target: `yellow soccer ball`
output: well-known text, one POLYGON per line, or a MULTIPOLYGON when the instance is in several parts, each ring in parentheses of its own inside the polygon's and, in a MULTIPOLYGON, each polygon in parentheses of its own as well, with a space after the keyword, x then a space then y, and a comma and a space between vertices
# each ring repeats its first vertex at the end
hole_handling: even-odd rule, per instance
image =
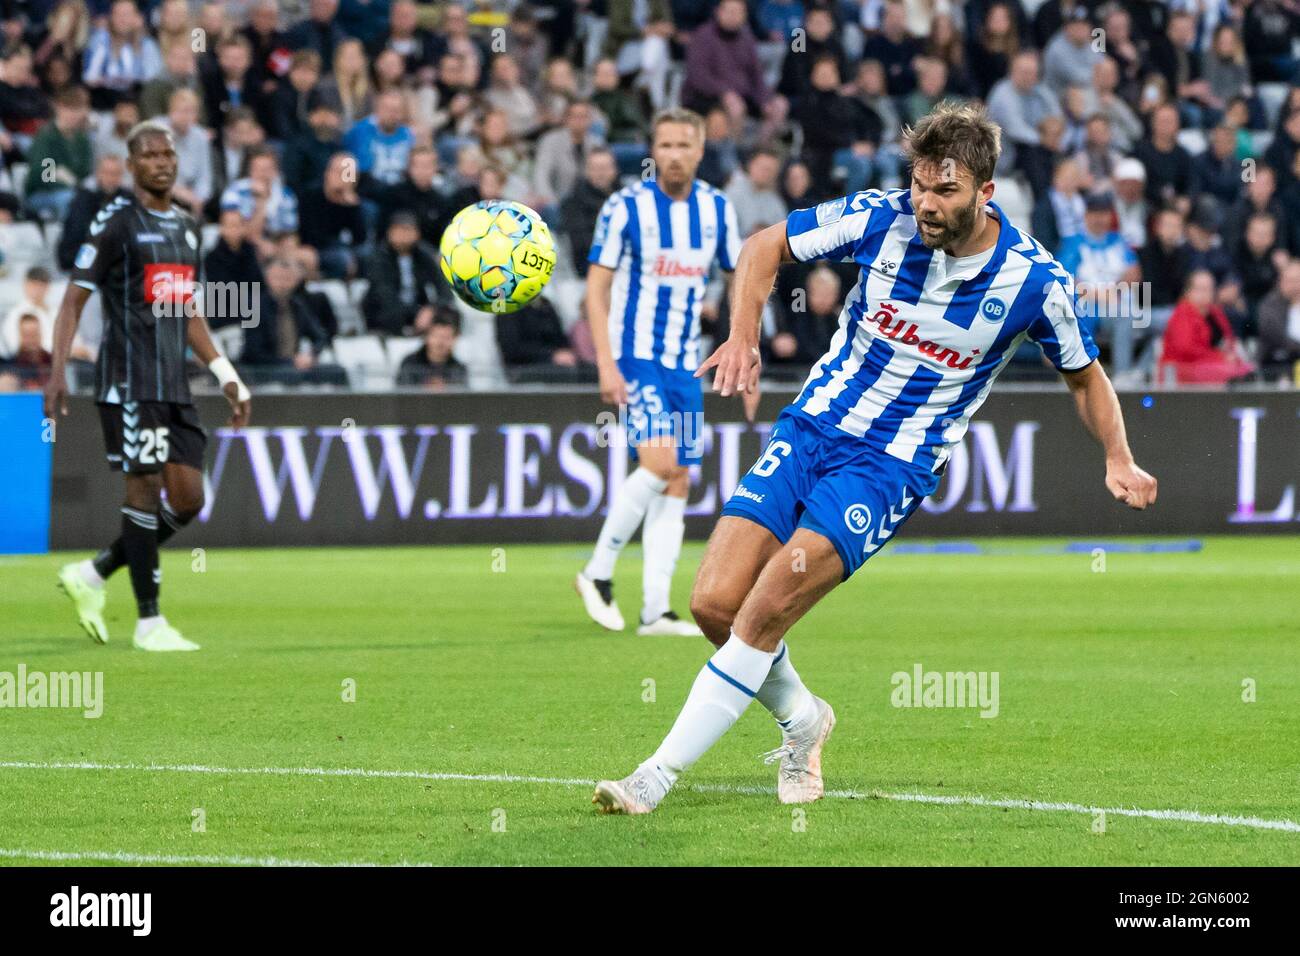
POLYGON ((522 203, 500 200, 483 200, 458 212, 444 232, 440 242, 441 268, 444 276, 459 298, 475 309, 493 313, 511 313, 523 307, 538 295, 551 276, 556 258, 554 241, 548 227, 537 212, 522 203))

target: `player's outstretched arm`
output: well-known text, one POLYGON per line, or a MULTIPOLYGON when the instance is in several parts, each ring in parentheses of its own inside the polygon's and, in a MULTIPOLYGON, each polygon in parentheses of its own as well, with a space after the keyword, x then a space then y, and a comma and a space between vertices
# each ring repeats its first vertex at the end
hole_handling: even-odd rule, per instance
POLYGON ((762 311, 771 293, 778 269, 782 263, 793 261, 786 234, 786 222, 781 222, 766 228, 748 238, 742 247, 732 283, 730 335, 699 368, 695 373, 698 378, 711 368, 716 368, 712 390, 728 397, 734 391, 743 395, 756 391, 761 371, 761 360, 759 347, 762 311))
POLYGON ((84 306, 92 292, 79 285, 70 282, 66 290, 59 309, 53 334, 53 347, 51 373, 44 391, 44 413, 46 418, 52 419, 59 415, 67 415, 67 393, 66 366, 84 306))
POLYGON ((603 401, 615 405, 627 404, 626 383, 613 357, 609 334, 608 320, 611 302, 611 289, 615 273, 613 269, 594 263, 588 267, 585 301, 587 320, 597 355, 600 394, 603 401))
POLYGON ((239 377, 232 363, 216 346, 205 318, 200 311, 195 310, 187 321, 187 338, 197 357, 205 364, 218 380, 223 393, 231 407, 232 413, 228 425, 233 428, 239 428, 247 424, 251 416, 251 393, 239 377))
POLYGON ((1156 502, 1157 482, 1155 478, 1136 465, 1128 445, 1122 413, 1117 396, 1109 379, 1099 361, 1094 361, 1079 371, 1062 373, 1073 394, 1079 414, 1086 427, 1103 445, 1106 463, 1106 485, 1116 500, 1140 510, 1156 502))

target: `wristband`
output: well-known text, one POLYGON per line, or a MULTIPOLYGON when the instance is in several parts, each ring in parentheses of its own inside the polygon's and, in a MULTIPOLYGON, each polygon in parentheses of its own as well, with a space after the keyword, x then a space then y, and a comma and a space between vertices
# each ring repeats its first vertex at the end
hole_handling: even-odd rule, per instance
POLYGON ((208 368, 218 380, 219 386, 223 388, 228 383, 235 383, 237 387, 237 400, 241 402, 251 400, 251 393, 239 377, 233 365, 225 355, 220 355, 208 364, 208 368))

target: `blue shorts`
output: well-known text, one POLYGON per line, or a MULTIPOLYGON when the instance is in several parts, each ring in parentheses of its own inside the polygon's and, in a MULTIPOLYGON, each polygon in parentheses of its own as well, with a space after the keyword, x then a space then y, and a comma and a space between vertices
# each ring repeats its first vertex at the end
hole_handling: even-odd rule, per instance
POLYGON ((703 455, 703 396, 701 384, 692 371, 668 369, 657 361, 619 357, 618 366, 626 382, 628 399, 625 427, 630 454, 634 462, 638 459, 636 446, 663 436, 671 436, 676 446, 678 465, 698 464, 703 455))
POLYGON ((809 418, 788 407, 779 415, 764 453, 743 478, 720 514, 747 518, 770 530, 784 545, 800 526, 830 539, 842 559, 846 580, 888 541, 938 483, 939 476, 864 444, 862 440, 841 432, 826 432, 809 418))

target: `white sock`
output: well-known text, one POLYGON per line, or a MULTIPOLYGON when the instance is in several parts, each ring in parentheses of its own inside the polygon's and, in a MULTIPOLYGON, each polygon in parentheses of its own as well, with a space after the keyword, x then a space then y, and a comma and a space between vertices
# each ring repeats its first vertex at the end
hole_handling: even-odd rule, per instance
POLYGON ((159 623, 165 623, 165 617, 161 615, 151 617, 139 618, 137 622, 135 633, 137 637, 142 636, 159 623))
POLYGON ((804 684, 792 665, 787 645, 783 640, 777 649, 775 658, 766 678, 756 695, 757 700, 770 711, 785 732, 790 732, 800 728, 815 717, 817 711, 814 697, 804 684))
POLYGON ((640 466, 622 485, 603 524, 593 555, 584 570, 584 574, 591 580, 608 580, 612 578, 616 561, 622 549, 635 532, 645 515, 649 503, 665 489, 668 482, 640 466))
POLYGON ((729 639, 713 656, 700 672, 674 725, 656 752, 642 766, 656 770, 666 784, 671 785, 679 774, 695 763, 736 721, 754 697, 755 689, 762 685, 775 656, 746 644, 732 631, 729 639))
POLYGON ((81 575, 86 583, 95 588, 102 588, 105 584, 104 578, 97 572, 91 559, 84 559, 78 566, 81 575))
POLYGON ((670 609, 670 592, 672 579, 681 550, 684 533, 684 520, 685 498, 661 494, 652 500, 647 508, 642 536, 644 556, 643 575, 643 610, 641 620, 644 624, 652 623, 670 609))

